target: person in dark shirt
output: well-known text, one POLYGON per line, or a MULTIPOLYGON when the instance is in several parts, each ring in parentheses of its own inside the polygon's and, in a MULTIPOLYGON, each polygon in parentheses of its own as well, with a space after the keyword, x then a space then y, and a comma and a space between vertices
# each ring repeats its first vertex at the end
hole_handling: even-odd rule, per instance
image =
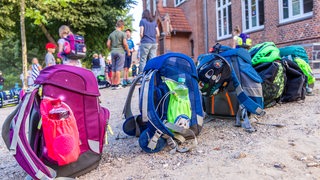
POLYGON ((0 71, 0 91, 4 90, 3 89, 5 79, 4 79, 2 75, 2 71, 0 71))
POLYGON ((93 56, 92 65, 92 71, 94 74, 96 78, 99 74, 100 74, 101 70, 100 60, 98 54, 95 53, 93 56))

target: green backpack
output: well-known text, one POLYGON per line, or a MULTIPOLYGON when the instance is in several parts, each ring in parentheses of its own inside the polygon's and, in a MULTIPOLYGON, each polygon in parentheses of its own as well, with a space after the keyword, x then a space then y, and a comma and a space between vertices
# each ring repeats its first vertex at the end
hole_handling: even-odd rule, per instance
POLYGON ((265 43, 258 44, 251 48, 249 51, 250 54, 252 59, 252 65, 254 66, 258 64, 263 63, 272 62, 276 60, 280 60, 281 59, 279 50, 273 42, 263 42, 265 43))
POLYGON ((306 51, 302 46, 298 45, 291 45, 293 46, 288 46, 279 48, 280 52, 280 56, 283 57, 285 56, 286 57, 291 60, 294 60, 294 58, 299 57, 305 61, 306 63, 310 63, 309 62, 308 56, 306 51))
POLYGON ((307 76, 307 81, 309 85, 312 84, 316 81, 315 77, 313 75, 310 65, 305 61, 301 58, 297 57, 295 59, 294 57, 294 62, 298 65, 304 74, 305 75, 307 76))

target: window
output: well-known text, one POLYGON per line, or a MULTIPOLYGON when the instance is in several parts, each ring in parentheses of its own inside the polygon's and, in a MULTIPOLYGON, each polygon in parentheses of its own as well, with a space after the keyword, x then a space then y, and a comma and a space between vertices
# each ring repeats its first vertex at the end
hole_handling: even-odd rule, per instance
POLYGON ((190 51, 191 49, 191 57, 194 57, 194 40, 190 40, 190 44, 191 48, 190 51))
POLYGON ((264 0, 242 0, 242 18, 243 26, 242 26, 245 32, 250 31, 256 30, 258 29, 262 29, 264 24, 264 0))
POLYGON ((148 9, 151 13, 151 7, 150 0, 146 0, 146 9, 148 9))
POLYGON ((157 0, 153 0, 153 10, 152 8, 153 12, 154 17, 156 13, 157 1, 157 0))
POLYGON ((218 39, 227 38, 232 36, 232 23, 231 4, 231 0, 217 0, 216 3, 216 7, 217 27, 217 32, 218 39))
POLYGON ((181 4, 187 0, 174 0, 175 4, 175 7, 179 6, 181 4))
POLYGON ((167 1, 165 0, 161 1, 163 2, 163 7, 166 7, 167 5, 167 1))
POLYGON ((303 18, 310 17, 313 15, 313 0, 280 0, 279 3, 279 9, 280 19, 280 23, 283 23, 301 19, 303 18))

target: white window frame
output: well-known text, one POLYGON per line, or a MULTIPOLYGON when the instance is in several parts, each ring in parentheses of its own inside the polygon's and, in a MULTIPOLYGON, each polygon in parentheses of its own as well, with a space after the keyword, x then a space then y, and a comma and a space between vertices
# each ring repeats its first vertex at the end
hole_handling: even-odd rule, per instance
POLYGON ((186 1, 186 0, 174 0, 175 7, 179 6, 180 5, 186 1), (178 3, 176 2, 178 1, 178 3))
POLYGON ((246 29, 246 24, 245 7, 245 0, 243 0, 241 1, 242 5, 242 26, 243 32, 250 32, 262 29, 264 28, 264 25, 259 25, 259 14, 260 16, 259 7, 259 0, 246 0, 249 1, 248 2, 249 19, 249 27, 250 28, 246 29), (257 26, 253 27, 252 26, 252 8, 251 3, 252 5, 252 1, 255 1, 256 3, 256 22, 257 26))
POLYGON ((221 26, 222 31, 222 35, 220 37, 219 34, 219 18, 218 20, 219 11, 220 9, 221 17, 223 21, 223 9, 226 8, 226 14, 227 18, 226 16, 227 22, 227 30, 229 30, 230 22, 228 22, 229 18, 228 6, 230 5, 231 7, 231 1, 227 0, 226 0, 226 4, 223 4, 223 0, 220 1, 220 7, 218 7, 218 1, 216 0, 216 22, 217 36, 217 40, 225 39, 228 38, 232 37, 232 31, 227 34, 224 35, 223 32, 224 26, 222 22, 222 28, 221 26))
POLYGON ((289 17, 285 19, 284 20, 283 13, 283 0, 279 0, 279 20, 280 24, 282 23, 286 23, 295 21, 306 18, 314 16, 313 15, 313 11, 306 13, 303 12, 303 6, 304 0, 299 0, 300 6, 300 13, 297 15, 293 15, 292 0, 288 0, 288 5, 289 17))
POLYGON ((165 0, 161 1, 163 2, 163 7, 167 7, 167 1, 165 0))
POLYGON ((146 0, 146 9, 148 9, 151 13, 151 6, 150 1, 152 0, 146 0))
POLYGON ((156 13, 157 4, 157 0, 153 0, 153 10, 152 8, 153 12, 154 17, 156 13))

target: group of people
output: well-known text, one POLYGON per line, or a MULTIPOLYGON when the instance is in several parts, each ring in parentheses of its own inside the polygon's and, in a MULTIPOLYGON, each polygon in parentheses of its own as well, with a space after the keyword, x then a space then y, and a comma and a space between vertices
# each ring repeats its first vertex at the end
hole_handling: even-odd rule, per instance
MULTIPOLYGON (((123 32, 125 25, 124 20, 118 20, 116 24, 116 29, 110 34, 108 38, 107 45, 108 49, 111 50, 112 71, 112 89, 121 89, 120 79, 122 70, 123 72, 124 70, 123 85, 130 83, 128 79, 129 69, 131 64, 132 58, 132 54, 135 50, 134 48, 134 44, 131 38, 131 30, 129 29, 123 32)), ((142 72, 147 61, 148 60, 156 56, 157 46, 156 39, 159 35, 159 30, 156 23, 153 19, 151 15, 149 10, 144 10, 142 16, 139 26, 140 26, 140 38, 141 38, 139 50, 140 50, 139 55, 140 59, 139 64, 139 73, 142 72)), ((136 73, 137 69, 134 63, 132 70, 136 73)))
MULTIPOLYGON (((118 20, 116 24, 116 29, 108 36, 107 47, 111 52, 111 60, 106 63, 105 59, 102 55, 94 54, 92 62, 92 70, 96 77, 99 75, 105 75, 105 76, 111 84, 112 89, 119 89, 123 86, 130 84, 129 77, 129 69, 132 68, 132 75, 133 77, 142 72, 148 60, 156 56, 157 48, 157 44, 156 39, 159 35, 159 30, 156 23, 153 19, 149 10, 143 10, 142 18, 139 24, 140 30, 140 37, 139 50, 138 54, 139 58, 139 67, 137 67, 136 63, 132 61, 132 54, 135 50, 135 45, 131 37, 131 29, 127 29, 124 31, 125 24, 123 20, 118 20), (121 82, 121 74, 123 70, 123 81, 121 82)), ((62 64, 71 65, 81 67, 81 61, 78 59, 71 59, 66 57, 63 52, 66 39, 68 35, 73 34, 67 25, 62 25, 59 30, 58 50, 57 57, 61 59, 62 64)), ((27 85, 31 87, 42 69, 38 59, 34 56, 32 63, 29 67, 27 77, 27 85)), ((48 42, 46 45, 47 54, 45 56, 45 65, 46 67, 54 65, 57 63, 54 55, 57 47, 55 43, 48 42)), ((24 82, 23 74, 21 74, 20 79, 24 82)), ((0 88, 4 87, 0 84, 0 88)))

